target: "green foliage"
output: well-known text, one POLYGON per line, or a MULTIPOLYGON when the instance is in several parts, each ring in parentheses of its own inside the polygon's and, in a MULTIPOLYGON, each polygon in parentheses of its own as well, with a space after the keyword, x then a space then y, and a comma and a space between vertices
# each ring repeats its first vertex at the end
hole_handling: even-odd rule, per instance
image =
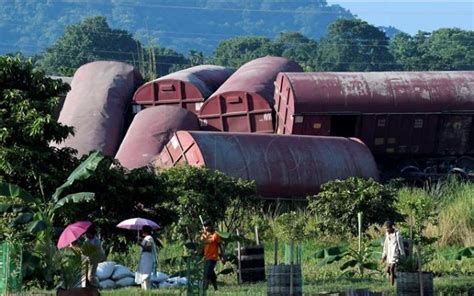
POLYGON ((187 166, 183 166, 170 169, 159 173, 163 181, 164 194, 169 201, 163 205, 174 213, 178 219, 172 226, 174 238, 181 238, 186 237, 192 240, 194 235, 200 232, 202 227, 199 221, 199 216, 218 222, 224 219, 227 208, 232 204, 232 200, 239 200, 252 202, 255 197, 256 192, 255 183, 229 177, 218 171, 211 171, 205 168, 199 168, 187 166))
POLYGON ((357 212, 363 212, 364 218, 362 228, 365 229, 370 225, 375 223, 382 224, 386 219, 397 220, 399 217, 394 206, 396 199, 396 192, 392 187, 382 185, 371 179, 367 180, 360 178, 351 177, 345 180, 339 180, 331 181, 322 185, 320 194, 308 198, 309 202, 308 208, 310 212, 318 217, 317 223, 321 233, 343 235, 350 233, 357 234, 357 212))
POLYGON ((71 76, 75 70, 82 65, 97 60, 114 60, 134 64, 138 61, 138 53, 141 47, 140 43, 136 41, 132 38, 131 34, 124 30, 115 29, 111 29, 108 24, 105 17, 101 16, 96 16, 87 18, 80 23, 66 27, 65 33, 51 46, 45 52, 39 62, 41 67, 51 74, 55 74, 71 76))
POLYGON ((304 214, 294 211, 290 211, 292 212, 282 214, 275 219, 273 224, 274 232, 275 237, 280 241, 288 243, 293 242, 300 242, 305 239, 304 230, 306 222, 306 218, 304 214))
POLYGON ((280 32, 274 42, 277 47, 280 51, 280 55, 296 62, 307 72, 313 71, 316 67, 317 45, 316 41, 307 37, 302 34, 298 32, 280 32))
POLYGON ((397 34, 391 43, 390 48, 395 60, 399 64, 401 69, 409 71, 418 70, 470 70, 474 69, 474 32, 455 28, 443 28, 430 33, 419 31, 416 35, 412 36, 404 33, 397 34))
POLYGON ((361 246, 360 252, 358 249, 346 245, 334 246, 317 250, 314 257, 321 260, 317 266, 322 267, 339 261, 344 259, 345 260, 339 268, 342 272, 341 276, 353 276, 357 274, 362 278, 367 275, 366 271, 372 272, 377 271, 379 266, 376 260, 381 257, 380 249, 380 245, 378 241, 375 241, 371 243, 364 242, 361 246))
POLYGON ((354 19, 349 20, 345 19, 340 19, 331 24, 326 35, 320 40, 317 58, 317 71, 376 71, 389 70, 393 68, 393 58, 389 51, 389 40, 384 32, 362 20, 354 19))
POLYGON ((35 195, 49 196, 52 190, 67 176, 68 170, 72 168, 74 164, 70 148, 59 150, 49 146, 50 141, 61 142, 72 133, 72 128, 62 125, 56 121, 54 115, 58 102, 58 94, 67 92, 69 87, 58 80, 54 80, 46 77, 43 72, 34 70, 31 60, 24 60, 20 57, 0 56, 0 180, 7 183, 16 184, 35 195))
POLYGON ((214 53, 213 62, 220 65, 237 68, 251 60, 269 55, 279 55, 279 49, 269 38, 257 36, 242 36, 240 37, 236 37, 222 41, 215 50, 214 53))
POLYGON ((2 217, 4 221, 10 224, 10 228, 4 234, 6 241, 17 242, 22 244, 24 249, 25 275, 26 279, 34 278, 41 281, 41 284, 49 286, 53 285, 54 266, 53 264, 56 251, 55 242, 53 241, 54 233, 54 223, 58 214, 64 214, 63 210, 72 204, 90 202, 94 197, 94 193, 88 192, 81 192, 67 195, 63 198, 61 193, 79 179, 84 180, 91 176, 91 169, 97 168, 89 163, 100 162, 104 157, 94 153, 70 175, 67 182, 61 186, 62 190, 56 190, 54 198, 45 199, 33 198, 31 194, 15 185, 0 182, 0 196, 4 197, 5 202, 9 204, 11 208, 16 208, 12 215, 3 213, 2 217))

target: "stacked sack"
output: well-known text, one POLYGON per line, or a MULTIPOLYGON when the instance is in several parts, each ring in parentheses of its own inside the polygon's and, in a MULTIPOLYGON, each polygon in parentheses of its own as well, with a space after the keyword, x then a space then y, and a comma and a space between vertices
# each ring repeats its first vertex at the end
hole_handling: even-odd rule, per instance
POLYGON ((109 289, 133 286, 135 285, 135 274, 126 267, 122 265, 116 263, 112 261, 107 261, 98 264, 96 275, 99 280, 99 284, 102 289, 109 289))
MULTIPOLYGON (((100 289, 111 289, 124 287, 135 286, 135 273, 131 272, 128 268, 113 261, 107 261, 98 264, 96 275, 99 280, 100 289)), ((170 278, 166 273, 159 272, 152 274, 151 281, 154 287, 165 288, 170 288, 183 286, 187 285, 187 279, 184 277, 174 277, 170 278)))

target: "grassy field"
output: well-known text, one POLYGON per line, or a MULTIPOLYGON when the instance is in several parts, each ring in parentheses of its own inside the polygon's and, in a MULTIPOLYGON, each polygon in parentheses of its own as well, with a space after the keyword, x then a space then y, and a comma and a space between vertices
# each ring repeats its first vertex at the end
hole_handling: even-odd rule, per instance
MULTIPOLYGON (((395 288, 391 286, 384 280, 345 280, 329 279, 318 281, 304 285, 304 294, 309 295, 319 293, 331 293, 344 292, 351 288, 368 288, 372 291, 382 292, 386 295, 395 295, 395 288)), ((435 287, 436 295, 472 295, 474 292, 474 277, 445 277, 445 278, 435 278, 435 287), (467 294, 469 290, 472 294, 467 294)), ((265 283, 238 286, 236 285, 228 285, 221 283, 220 290, 214 292, 211 288, 207 295, 266 295, 266 289, 267 287, 265 283)), ((137 288, 129 288, 101 292, 104 295, 124 296, 139 295, 185 295, 185 289, 159 289, 145 292, 137 288)))

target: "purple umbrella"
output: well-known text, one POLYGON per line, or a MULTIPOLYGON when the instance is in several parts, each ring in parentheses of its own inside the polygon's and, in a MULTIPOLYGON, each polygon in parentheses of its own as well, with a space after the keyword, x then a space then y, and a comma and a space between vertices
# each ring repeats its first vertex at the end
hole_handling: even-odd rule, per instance
POLYGON ((131 230, 141 230, 143 226, 148 225, 146 226, 150 226, 153 229, 158 229, 160 226, 154 222, 150 220, 142 218, 133 218, 122 221, 116 226, 119 228, 131 230))

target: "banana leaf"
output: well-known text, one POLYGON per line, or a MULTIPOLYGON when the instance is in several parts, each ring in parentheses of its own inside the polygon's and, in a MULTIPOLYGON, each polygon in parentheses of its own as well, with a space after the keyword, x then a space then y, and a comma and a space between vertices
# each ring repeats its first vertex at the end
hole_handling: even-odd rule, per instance
POLYGON ((84 180, 90 177, 94 172, 97 168, 100 163, 105 157, 99 152, 97 151, 93 153, 72 172, 69 176, 66 182, 56 189, 56 190, 52 197, 54 202, 58 201, 63 191, 70 186, 77 180, 84 180))
POLYGON ((19 198, 25 201, 26 202, 33 202, 34 200, 33 196, 28 192, 20 187, 16 185, 4 182, 0 182, 0 196, 10 197, 15 198, 19 198))
POLYGON ((95 193, 91 192, 80 192, 78 193, 70 194, 59 200, 55 205, 53 209, 53 211, 55 211, 60 208, 67 204, 72 203, 74 203, 89 202, 94 200, 95 193))

